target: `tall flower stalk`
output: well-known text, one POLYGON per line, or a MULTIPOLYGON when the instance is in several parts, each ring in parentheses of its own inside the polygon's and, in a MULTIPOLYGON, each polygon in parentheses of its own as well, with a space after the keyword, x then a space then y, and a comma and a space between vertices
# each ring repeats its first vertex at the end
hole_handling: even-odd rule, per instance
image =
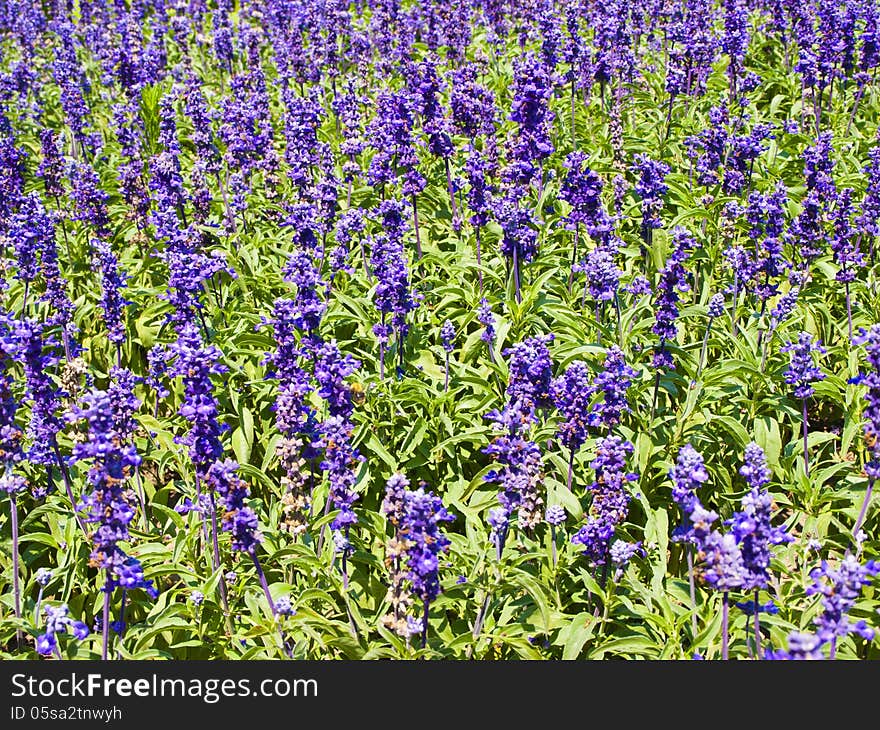
MULTIPOLYGON (((10 504, 10 515, 12 534, 12 564, 14 609, 16 618, 21 619, 21 606, 19 545, 18 498, 26 489, 26 483, 23 478, 13 473, 14 466, 24 458, 22 447, 23 434, 16 422, 18 403, 12 391, 14 379, 11 369, 17 347, 12 328, 12 319, 3 316, 0 320, 0 461, 3 471, 0 477, 0 492, 6 493, 10 504)), ((21 629, 16 629, 16 638, 20 646, 22 638, 21 629)))
POLYGON ((741 550, 745 572, 742 588, 754 592, 753 603, 755 655, 760 656, 761 646, 759 590, 767 588, 770 578, 771 546, 791 542, 794 538, 786 533, 785 528, 771 526, 773 500, 766 488, 772 475, 767 463, 765 454, 757 443, 751 442, 745 449, 742 466, 739 472, 751 489, 742 499, 742 508, 728 522, 741 550))
POLYGON ((668 474, 673 483, 672 494, 673 501, 679 506, 683 515, 683 523, 673 532, 672 541, 686 543, 686 548, 691 606, 691 623, 693 636, 697 635, 697 619, 694 562, 695 528, 691 520, 693 512, 699 503, 697 491, 709 478, 702 456, 692 445, 687 444, 679 450, 676 461, 668 474))
POLYGON ((592 372, 585 361, 575 361, 568 366, 562 375, 552 381, 551 388, 551 396, 562 417, 559 427, 559 439, 569 452, 566 486, 571 492, 575 455, 588 437, 588 420, 594 388, 592 381, 592 372))
POLYGON ((863 620, 854 622, 849 619, 848 615, 863 587, 871 584, 873 580, 880 572, 880 563, 870 560, 863 564, 849 551, 836 567, 823 560, 821 565, 811 571, 810 576, 812 583, 807 589, 807 595, 821 595, 821 612, 814 620, 817 630, 816 634, 821 642, 829 644, 829 659, 835 659, 838 641, 855 632, 870 642, 876 632, 863 620))
POLYGON ((705 361, 708 343, 712 327, 714 320, 722 315, 725 310, 723 294, 717 293, 710 299, 707 311, 708 320, 702 343, 695 381, 699 380, 705 361))
POLYGON ((13 334, 16 344, 16 356, 22 363, 25 375, 25 389, 27 398, 30 402, 30 419, 27 431, 27 437, 31 444, 26 456, 31 463, 43 465, 49 470, 56 464, 62 475, 66 493, 78 524, 84 535, 89 535, 82 517, 76 509, 77 500, 75 496, 67 462, 62 458, 57 439, 57 435, 63 426, 60 414, 62 393, 48 373, 60 361, 55 352, 57 341, 47 332, 48 326, 33 319, 24 319, 13 322, 13 334))
POLYGON ((441 328, 441 341, 445 356, 444 388, 444 392, 448 392, 449 380, 450 353, 454 350, 455 328, 451 320, 446 319, 441 328))
POLYGON ((421 487, 415 490, 407 490, 408 482, 403 475, 394 475, 388 482, 382 509, 395 529, 395 534, 389 545, 387 556, 393 568, 392 573, 393 580, 390 595, 393 611, 384 622, 406 638, 420 633, 422 649, 426 646, 430 606, 440 593, 439 570, 439 556, 448 550, 450 542, 442 529, 442 523, 456 519, 445 508, 440 497, 421 487), (408 611, 414 602, 416 598, 421 602, 414 617, 408 611))
POLYGON ((595 474, 595 481, 589 486, 592 497, 586 522, 570 540, 574 544, 579 545, 592 570, 601 569, 600 584, 604 587, 608 577, 609 566, 611 562, 611 549, 618 527, 626 519, 631 498, 627 484, 638 480, 638 473, 625 471, 627 458, 634 450, 633 443, 613 435, 597 441, 596 456, 590 465, 595 474))
POLYGON ((530 530, 542 521, 544 466, 540 447, 530 437, 531 428, 538 419, 538 410, 551 406, 552 363, 548 345, 553 339, 553 334, 527 338, 504 352, 509 358, 509 379, 506 391, 507 401, 501 410, 493 410, 485 416, 493 423, 494 439, 483 451, 493 457, 497 466, 484 475, 485 482, 500 484, 499 507, 489 511, 488 522, 492 528, 491 538, 496 548, 497 559, 501 560, 512 516, 515 512, 519 529, 530 530))
POLYGON ((802 412, 803 452, 805 474, 809 477, 808 420, 808 400, 815 392, 812 383, 825 378, 825 374, 814 364, 813 354, 822 354, 826 352, 820 341, 814 342, 811 334, 805 331, 800 333, 797 342, 789 341, 782 347, 780 351, 790 353, 790 364, 784 375, 785 381, 794 386, 793 395, 801 400, 802 412))
POLYGON ((657 289, 655 320, 652 330, 659 338, 659 343, 652 358, 652 365, 656 370, 651 409, 651 420, 655 410, 662 369, 675 369, 675 362, 666 344, 675 340, 678 332, 676 321, 679 315, 679 303, 682 293, 690 290, 689 274, 684 265, 694 244, 693 239, 681 228, 675 230, 675 242, 674 247, 660 273, 660 280, 657 289))
POLYGON ((864 469, 868 482, 862 504, 852 530, 854 539, 858 536, 867 514, 876 480, 880 475, 880 325, 874 325, 868 331, 862 330, 853 343, 865 346, 866 358, 870 369, 852 379, 852 383, 867 386, 864 398, 866 404, 863 414, 865 421, 863 426, 864 440, 869 454, 864 469))
POLYGON ((385 350, 392 334, 396 334, 398 361, 397 374, 402 375, 404 341, 409 328, 407 314, 418 307, 418 299, 411 289, 409 272, 403 240, 406 225, 403 215, 405 207, 400 201, 386 200, 379 207, 379 213, 382 217, 383 231, 374 238, 372 245, 371 268, 378 282, 373 294, 374 305, 380 314, 380 322, 372 326, 380 347, 379 365, 380 369, 380 380, 384 378, 385 350))
POLYGON ((494 363, 495 361, 494 349, 495 345, 495 318, 491 306, 485 297, 481 299, 477 312, 477 322, 482 325, 484 329, 480 336, 482 341, 486 343, 490 361, 494 363))
POLYGON ((129 525, 135 514, 135 496, 126 484, 141 460, 135 447, 128 443, 128 434, 120 432, 120 424, 127 421, 115 417, 113 400, 107 392, 94 389, 82 396, 82 403, 71 411, 68 419, 73 422, 84 422, 88 430, 85 440, 75 445, 71 459, 73 463, 86 462, 90 465, 87 477, 92 491, 85 495, 79 508, 88 523, 97 526, 91 535, 93 545, 91 564, 104 572, 102 630, 102 659, 108 659, 111 597, 116 586, 125 592, 141 587, 154 599, 158 594, 152 581, 145 578, 140 562, 126 553, 120 544, 130 541, 129 525))
MULTIPOLYGON (((167 347, 167 355, 174 358, 167 373, 173 377, 181 377, 184 385, 184 400, 178 411, 190 424, 190 430, 180 441, 188 447, 190 459, 195 468, 195 482, 196 502, 194 508, 200 515, 205 545, 212 563, 212 571, 216 571, 220 565, 219 547, 216 541, 216 503, 211 501, 206 493, 209 470, 222 456, 224 450, 219 437, 225 428, 218 419, 218 407, 210 375, 226 373, 226 367, 219 363, 220 353, 216 347, 204 345, 196 325, 190 321, 178 327, 178 339, 167 347), (210 533, 208 526, 209 521, 213 524, 210 533)), ((227 620, 229 613, 225 578, 222 574, 218 586, 227 620)), ((231 634, 231 623, 226 626, 231 634)))

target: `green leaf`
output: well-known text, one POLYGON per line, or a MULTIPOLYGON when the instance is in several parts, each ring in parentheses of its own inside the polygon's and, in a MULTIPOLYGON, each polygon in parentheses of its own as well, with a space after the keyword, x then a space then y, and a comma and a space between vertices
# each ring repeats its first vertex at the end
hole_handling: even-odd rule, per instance
POLYGON ((594 617, 589 612, 581 612, 571 619, 565 629, 560 632, 560 638, 563 642, 563 660, 572 660, 579 657, 584 646, 593 636, 594 617))
POLYGON ((251 446, 243 430, 239 427, 233 431, 231 439, 233 450, 239 463, 246 464, 250 461, 251 446))

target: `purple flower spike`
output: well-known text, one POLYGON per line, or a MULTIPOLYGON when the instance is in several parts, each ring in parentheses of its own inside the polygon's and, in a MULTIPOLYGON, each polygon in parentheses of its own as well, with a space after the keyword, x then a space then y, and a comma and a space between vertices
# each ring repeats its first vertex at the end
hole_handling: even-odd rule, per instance
POLYGON ((814 354, 822 354, 826 352, 820 341, 814 342, 811 334, 805 331, 800 333, 797 342, 788 341, 781 349, 781 352, 790 352, 790 364, 784 375, 785 381, 791 385, 795 386, 793 393, 796 398, 807 399, 815 393, 812 383, 826 377, 820 368, 815 365, 813 358, 814 354))

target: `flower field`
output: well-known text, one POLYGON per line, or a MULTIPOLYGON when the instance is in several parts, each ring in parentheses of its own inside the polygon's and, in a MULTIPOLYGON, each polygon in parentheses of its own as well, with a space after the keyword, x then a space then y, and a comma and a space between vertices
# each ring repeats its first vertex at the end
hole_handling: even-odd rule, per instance
POLYGON ((7 659, 870 659, 880 657, 880 526, 874 484, 880 473, 880 10, 874 0, 576 0, 301 0, 0 0, 0 657, 7 659))

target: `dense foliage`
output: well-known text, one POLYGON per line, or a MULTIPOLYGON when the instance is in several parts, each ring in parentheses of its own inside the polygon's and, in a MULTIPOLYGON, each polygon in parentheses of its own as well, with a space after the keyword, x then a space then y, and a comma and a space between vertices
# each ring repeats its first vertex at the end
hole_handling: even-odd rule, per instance
POLYGON ((880 533, 873 487, 880 472, 880 297, 876 248, 880 234, 880 7, 872 0, 621 0, 562 3, 551 0, 237 0, 0 0, 0 537, 0 656, 7 658, 234 659, 281 658, 876 658, 880 533))

